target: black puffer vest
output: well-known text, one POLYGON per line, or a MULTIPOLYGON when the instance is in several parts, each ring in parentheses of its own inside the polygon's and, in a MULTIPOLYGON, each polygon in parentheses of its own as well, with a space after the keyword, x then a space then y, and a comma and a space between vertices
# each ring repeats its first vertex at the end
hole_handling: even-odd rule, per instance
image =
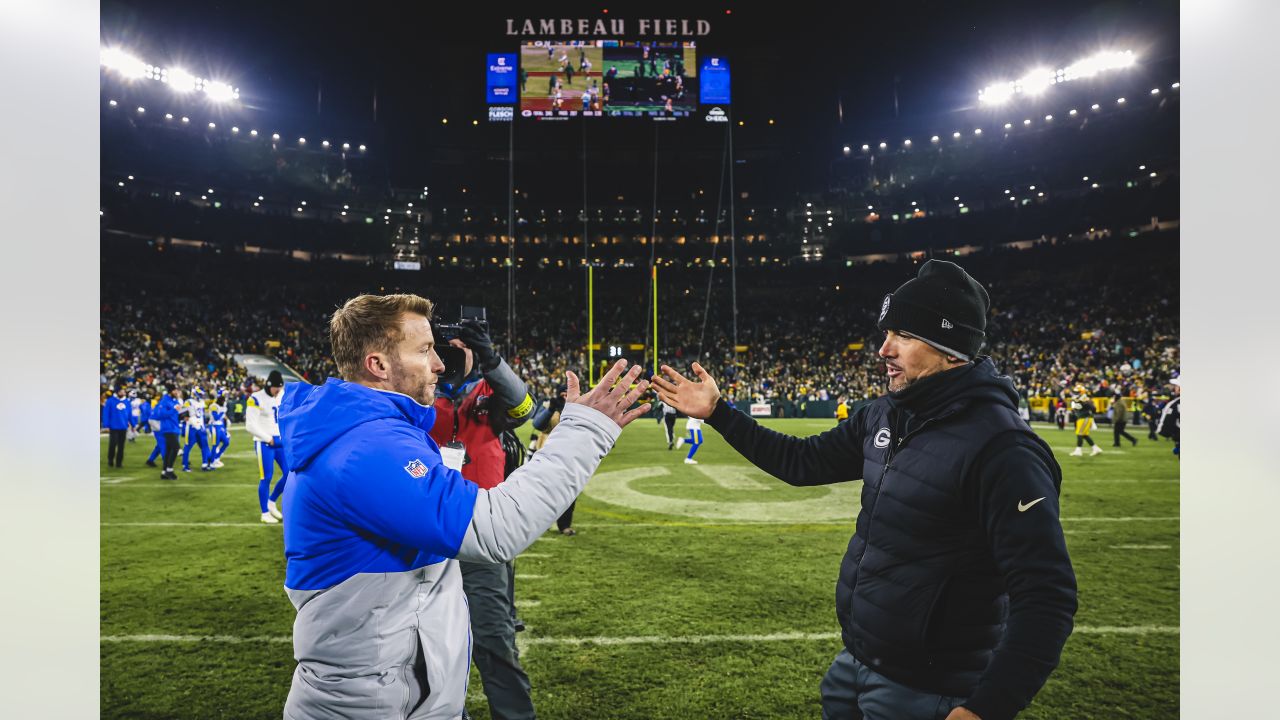
MULTIPOLYGON (((891 679, 923 691, 965 697, 974 689, 1003 633, 1009 603, 1003 580, 995 565, 975 503, 965 489, 974 463, 989 441, 1012 431, 1036 437, 1018 415, 1014 387, 984 356, 971 365, 918 381, 910 404, 890 396, 875 400, 861 417, 865 439, 862 502, 855 532, 842 563, 836 594, 837 613, 845 647, 861 661, 891 679)), ((1051 450, 1037 439, 1051 459, 1051 450)))

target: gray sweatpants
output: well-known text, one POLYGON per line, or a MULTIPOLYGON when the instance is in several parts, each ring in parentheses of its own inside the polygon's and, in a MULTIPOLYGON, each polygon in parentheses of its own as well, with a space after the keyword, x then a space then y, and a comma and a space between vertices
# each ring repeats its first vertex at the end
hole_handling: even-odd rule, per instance
POLYGON ((530 680, 520 664, 515 638, 511 563, 490 564, 459 561, 463 584, 469 606, 473 638, 472 658, 480 674, 492 717, 496 720, 528 720, 536 717, 531 695, 530 680))

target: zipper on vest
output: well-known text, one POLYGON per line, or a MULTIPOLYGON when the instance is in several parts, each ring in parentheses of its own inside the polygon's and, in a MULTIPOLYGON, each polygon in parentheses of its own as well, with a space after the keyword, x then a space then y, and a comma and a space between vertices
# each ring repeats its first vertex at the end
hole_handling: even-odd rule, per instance
MULTIPOLYGON (((898 439, 896 443, 891 446, 882 470, 877 489, 875 506, 869 518, 863 545, 870 546, 871 532, 875 517, 880 507, 880 496, 883 490, 885 477, 892 468, 892 461, 896 454, 908 439, 921 431, 935 421, 953 413, 945 415, 927 419, 916 428, 898 439)), ((857 566, 858 576, 850 593, 856 596, 856 587, 861 578, 861 566, 866 553, 866 547, 864 547, 863 553, 859 558, 857 566)))

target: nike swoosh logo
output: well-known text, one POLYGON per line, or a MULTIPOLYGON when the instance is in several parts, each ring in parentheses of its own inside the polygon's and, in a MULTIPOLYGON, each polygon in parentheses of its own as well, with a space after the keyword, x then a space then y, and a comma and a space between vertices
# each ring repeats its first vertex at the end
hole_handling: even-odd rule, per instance
POLYGON ((1047 498, 1042 497, 1028 503, 1024 503, 1019 501, 1017 508, 1019 512, 1024 512, 1033 506, 1047 498))

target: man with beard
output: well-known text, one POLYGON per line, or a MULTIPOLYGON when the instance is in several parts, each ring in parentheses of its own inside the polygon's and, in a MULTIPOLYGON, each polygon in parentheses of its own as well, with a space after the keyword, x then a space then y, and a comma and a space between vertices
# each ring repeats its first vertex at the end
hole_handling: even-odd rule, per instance
POLYGON ((436 421, 434 402, 439 375, 444 370, 431 327, 432 302, 415 294, 354 297, 332 314, 330 336, 334 359, 343 379, 330 378, 321 386, 293 382, 284 392, 278 416, 284 449, 294 477, 285 488, 284 542, 286 561, 285 589, 297 612, 292 635, 296 666, 284 718, 457 718, 463 715, 471 651, 470 621, 458 560, 505 564, 527 548, 577 496, 626 425, 649 410, 646 404, 628 411, 649 384, 638 380, 641 365, 624 372, 626 360, 617 362, 589 392, 581 394, 576 374, 567 373, 567 396, 562 421, 542 450, 499 485, 484 490, 447 466, 429 433, 436 421))
POLYGON ((722 401, 716 382, 695 362, 696 383, 665 365, 653 381, 660 398, 691 417, 706 418, 731 446, 763 470, 792 485, 807 486, 862 479, 861 507, 836 588, 836 606, 844 645, 821 683, 823 718, 967 719, 998 720, 1012 718, 1029 704, 1057 664, 1077 607, 1076 585, 1059 518, 1060 469, 1050 449, 1017 414, 1017 394, 1011 380, 997 373, 991 358, 977 355, 984 341, 990 302, 986 290, 955 263, 931 260, 912 279, 884 298, 877 325, 886 335, 878 354, 885 361, 889 393, 856 409, 848 420, 815 437, 799 438, 768 430, 722 401))

